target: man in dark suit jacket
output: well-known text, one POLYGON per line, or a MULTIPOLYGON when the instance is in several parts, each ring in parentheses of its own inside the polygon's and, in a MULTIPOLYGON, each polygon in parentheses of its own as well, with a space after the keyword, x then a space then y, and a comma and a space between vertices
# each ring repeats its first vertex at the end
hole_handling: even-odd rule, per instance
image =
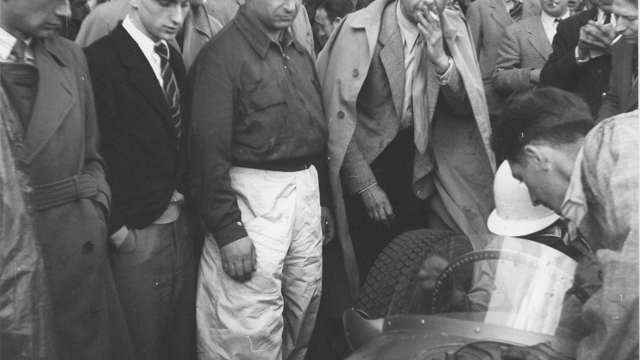
POLYGON ((113 190, 113 208, 109 226, 113 250, 111 260, 122 305, 124 309, 132 342, 138 359, 192 359, 195 351, 195 265, 192 246, 183 210, 183 181, 186 164, 186 126, 181 103, 185 69, 179 53, 166 43, 174 38, 182 24, 188 2, 184 0, 136 0, 131 3, 134 10, 109 35, 99 40, 86 49, 96 97, 96 106, 102 138, 102 150, 109 168, 107 179, 113 190))
POLYGON ((592 28, 593 24, 588 25, 588 21, 595 21, 599 23, 608 23, 611 15, 596 6, 590 9, 579 13, 559 23, 556 35, 552 44, 553 50, 542 70, 540 76, 541 85, 554 86, 580 95, 589 105, 593 115, 597 114, 602 101, 603 93, 608 89, 608 81, 611 70, 611 54, 603 54, 597 57, 589 57, 585 59, 578 59, 577 48, 579 41, 581 29, 586 26, 592 28))
MULTIPOLYGON (((85 58, 80 48, 55 34, 61 25, 60 17, 69 16, 68 1, 61 0, 0 1, 0 83, 9 100, 1 105, 3 114, 10 113, 16 116, 2 116, 0 125, 10 138, 17 168, 25 175, 21 180, 28 183, 30 190, 24 193, 33 222, 37 243, 42 251, 48 287, 51 293, 53 326, 51 334, 41 334, 45 338, 52 334, 54 349, 58 359, 80 360, 89 359, 129 359, 127 332, 107 259, 107 229, 105 223, 111 196, 105 177, 103 160, 98 153, 98 130, 93 97, 85 58)), ((12 357, 11 352, 29 339, 3 336, 0 340, 0 358, 52 358, 52 354, 36 351, 12 357)), ((31 266, 29 258, 21 260, 19 271, 25 275, 31 266)), ((27 302, 15 295, 11 301, 27 302)), ((25 336, 30 330, 21 327, 20 332, 25 336)), ((7 191, 3 183, 1 192, 7 191)), ((3 194, 5 201, 11 198, 3 194)), ((14 311, 14 318, 20 314, 14 311)))

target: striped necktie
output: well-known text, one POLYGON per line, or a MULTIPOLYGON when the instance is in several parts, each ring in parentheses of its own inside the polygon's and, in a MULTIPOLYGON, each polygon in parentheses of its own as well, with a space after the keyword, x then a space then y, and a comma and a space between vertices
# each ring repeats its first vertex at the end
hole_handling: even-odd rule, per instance
POLYGON ((163 81, 163 91, 170 111, 172 123, 178 143, 182 134, 182 122, 180 100, 180 95, 175 76, 173 71, 170 65, 169 58, 170 55, 168 47, 163 41, 155 45, 154 50, 160 57, 161 61, 161 73, 163 81))

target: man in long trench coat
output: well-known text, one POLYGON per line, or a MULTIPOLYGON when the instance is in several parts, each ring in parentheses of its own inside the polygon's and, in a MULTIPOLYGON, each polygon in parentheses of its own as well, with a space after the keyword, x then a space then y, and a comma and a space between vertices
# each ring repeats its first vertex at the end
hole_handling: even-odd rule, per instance
MULTIPOLYGON (((423 104, 420 108, 414 105, 414 112, 421 111, 422 116, 417 115, 426 129, 433 167, 429 174, 425 174, 424 152, 416 151, 413 169, 413 194, 422 200, 431 183, 456 227, 469 237, 475 249, 484 247, 483 237, 476 236, 487 233, 485 220, 493 206, 491 186, 495 167, 495 160, 489 144, 491 129, 480 73, 467 25, 457 9, 441 9, 442 32, 450 61, 461 78, 466 96, 464 110, 440 105, 439 98, 441 87, 434 66, 426 66, 423 97, 413 102, 423 104)), ((350 297, 346 303, 356 300, 359 283, 358 273, 348 226, 345 199, 347 192, 343 188, 344 180, 341 176, 348 147, 357 134, 361 119, 357 109, 359 97, 362 93, 364 83, 375 63, 374 54, 379 54, 384 69, 389 79, 392 96, 402 99, 403 81, 398 81, 388 74, 404 74, 402 44, 399 51, 385 51, 385 38, 381 30, 386 7, 395 7, 392 0, 376 0, 366 8, 348 16, 333 34, 318 59, 317 66, 326 114, 329 119, 329 168, 337 225, 337 234, 344 264, 343 275, 336 278, 347 278, 350 297)), ((386 144, 397 135, 398 127, 388 126, 374 141, 381 141, 375 150, 361 152, 365 159, 370 161, 378 156, 386 144)), ((365 143, 361 148, 368 150, 374 148, 365 143)), ((327 284, 327 292, 332 284, 327 284)))
POLYGON ((54 349, 59 359, 73 360, 98 359, 129 359, 130 344, 114 285, 107 256, 107 229, 105 220, 110 207, 110 190, 105 180, 103 161, 98 152, 98 130, 92 90, 85 57, 79 47, 55 34, 63 17, 69 15, 69 0, 1 0, 0 5, 0 77, 15 116, 1 118, 5 126, 11 121, 12 150, 16 160, 16 166, 28 176, 30 190, 25 194, 33 219, 36 239, 41 248, 52 305, 52 330, 54 349))

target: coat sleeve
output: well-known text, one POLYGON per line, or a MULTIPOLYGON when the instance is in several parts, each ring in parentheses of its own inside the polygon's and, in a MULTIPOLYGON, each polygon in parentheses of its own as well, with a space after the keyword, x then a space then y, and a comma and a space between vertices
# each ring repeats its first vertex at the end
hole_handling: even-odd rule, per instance
POLYGON ((503 94, 508 95, 513 92, 525 90, 531 87, 530 74, 532 69, 526 68, 521 68, 522 61, 521 52, 522 50, 519 39, 520 33, 516 28, 510 26, 507 30, 499 48, 496 69, 493 79, 494 88, 503 94))
POLYGON ((356 194, 377 181, 369 165, 366 161, 354 137, 353 137, 346 150, 345 156, 342 167, 342 179, 346 186, 348 194, 356 194))
POLYGON ((228 71, 229 63, 224 58, 224 49, 218 49, 212 46, 205 46, 194 66, 191 106, 191 118, 193 129, 195 158, 197 162, 200 189, 195 190, 199 195, 201 216, 208 231, 213 234, 220 247, 247 236, 231 183, 229 172, 232 164, 231 153, 233 130, 235 92, 231 75, 228 71))
POLYGON ((91 79, 86 58, 80 49, 75 49, 80 60, 81 69, 79 74, 83 88, 83 92, 86 96, 84 104, 85 120, 85 144, 86 148, 84 173, 92 176, 97 183, 98 193, 94 199, 101 205, 106 220, 108 217, 111 205, 111 192, 105 176, 105 163, 103 157, 99 154, 100 146, 100 134, 91 79))
POLYGON ((609 90, 605 94, 600 108, 598 113, 597 120, 601 121, 608 118, 618 114, 618 103, 619 99, 617 91, 618 91, 616 81, 616 69, 614 68, 610 74, 609 85, 609 90))
POLYGON ((552 52, 541 71, 540 80, 542 85, 548 86, 552 86, 567 90, 571 87, 572 78, 574 80, 578 69, 578 65, 575 58, 575 44, 571 44, 567 34, 573 30, 573 23, 566 22, 560 22, 556 35, 553 40, 552 45, 552 52))

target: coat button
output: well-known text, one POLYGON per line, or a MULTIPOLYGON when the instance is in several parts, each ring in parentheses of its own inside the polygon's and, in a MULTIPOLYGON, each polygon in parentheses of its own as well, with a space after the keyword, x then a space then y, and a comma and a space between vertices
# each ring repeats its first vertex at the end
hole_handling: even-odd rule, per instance
POLYGON ((608 94, 605 92, 604 92, 602 93, 602 97, 604 97, 608 94))
POLYGON ((93 242, 89 241, 87 241, 83 246, 83 251, 84 253, 88 253, 94 250, 94 246, 93 242))
POLYGON ((341 110, 337 112, 337 116, 339 119, 343 119, 345 116, 344 112, 341 110))
POLYGON ((359 71, 356 67, 356 69, 353 69, 352 74, 353 77, 356 78, 359 76, 359 71))

